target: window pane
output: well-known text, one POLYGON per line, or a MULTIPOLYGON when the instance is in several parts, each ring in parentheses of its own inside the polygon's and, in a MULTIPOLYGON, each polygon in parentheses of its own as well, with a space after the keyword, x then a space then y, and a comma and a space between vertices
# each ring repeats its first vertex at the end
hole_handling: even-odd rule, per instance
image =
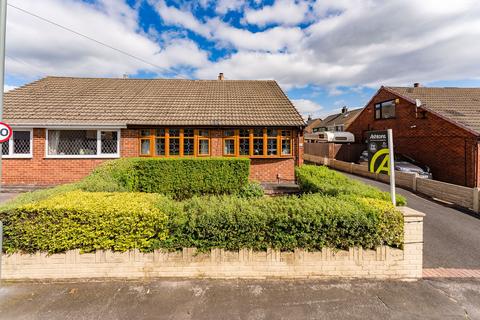
POLYGON ((48 130, 48 150, 50 155, 97 155, 97 130, 48 130))
POLYGON ((291 153, 291 140, 282 140, 282 155, 290 155, 291 153))
POLYGON ((277 153, 278 148, 277 144, 277 140, 276 138, 274 139, 268 139, 267 142, 267 155, 276 155, 277 153))
POLYGON ((156 132, 156 136, 160 137, 164 137, 165 135, 165 129, 157 129, 156 132))
POLYGON ((180 135, 180 129, 169 129, 169 133, 170 137, 179 137, 180 135))
POLYGON ((13 154, 29 154, 30 152, 30 131, 14 131, 13 134, 13 154))
POLYGON ((235 153, 234 144, 235 146, 233 138, 228 140, 224 140, 224 154, 227 155, 234 155, 235 153))
POLYGON ((148 129, 142 129, 140 133, 142 137, 143 136, 149 136, 150 134, 150 130, 148 129))
POLYGON ((169 141, 169 155, 179 155, 180 153, 180 139, 178 138, 170 138, 169 141))
POLYGON ((240 130, 239 131, 239 136, 242 137, 249 137, 250 130, 248 129, 242 129, 240 130))
MULTIPOLYGON (((289 130, 282 130, 281 134, 283 138, 284 137, 291 137, 291 131, 289 130)), ((317 132, 318 130, 318 128, 314 128, 313 131, 313 132, 317 132)))
POLYGON ((224 130, 223 136, 226 137, 234 136, 235 134, 233 129, 227 129, 229 130, 224 130))
POLYGON ((146 139, 142 139, 141 142, 141 154, 144 155, 149 155, 150 153, 150 140, 146 139))
POLYGON ((102 131, 101 134, 101 153, 104 154, 116 154, 117 152, 118 140, 118 132, 114 131, 102 131))
POLYGON ((239 151, 240 155, 249 155, 249 140, 248 138, 244 139, 240 138, 239 141, 240 145, 239 146, 239 151))
POLYGON ((271 128, 267 128, 267 136, 270 137, 277 137, 278 133, 278 130, 276 129, 271 128))
POLYGON ((200 130, 199 132, 199 136, 205 137, 209 137, 209 130, 200 130))
POLYGON ((382 118, 386 119, 395 117, 395 104, 393 100, 391 101, 385 102, 381 104, 382 114, 382 118))
POLYGON ((194 137, 194 130, 192 129, 184 129, 184 137, 194 137))
POLYGON ((263 142, 263 138, 261 139, 254 139, 253 142, 254 155, 264 155, 263 148, 264 143, 263 142))
POLYGON ((155 154, 161 156, 165 155, 165 138, 157 138, 155 144, 155 154))
POLYGON ((263 129, 261 128, 255 128, 254 131, 254 136, 258 137, 262 137, 263 135, 263 129))
POLYGON ((194 155, 194 139, 192 138, 184 138, 184 155, 194 155))
POLYGON ((7 142, 2 143, 2 155, 9 155, 9 141, 5 141, 7 142))
POLYGON ((203 139, 201 140, 199 140, 199 149, 198 153, 201 155, 209 155, 209 140, 203 139))

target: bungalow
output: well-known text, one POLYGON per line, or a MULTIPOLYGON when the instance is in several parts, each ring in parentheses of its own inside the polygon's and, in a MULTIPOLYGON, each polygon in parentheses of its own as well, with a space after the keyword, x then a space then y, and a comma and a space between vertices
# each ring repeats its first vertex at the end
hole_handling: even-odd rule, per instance
POLYGON ((412 87, 381 87, 366 106, 350 125, 348 130, 356 135, 355 140, 361 143, 365 142, 367 132, 373 130, 393 129, 394 143, 396 152, 407 155, 431 168, 434 179, 470 187, 480 186, 480 88, 445 88, 423 87, 415 83, 412 87))
POLYGON ((224 80, 221 73, 218 80, 147 79, 47 77, 11 91, 5 94, 4 120, 13 127, 13 138, 2 145, 3 163, 2 185, 41 186, 52 185, 76 181, 87 175, 98 165, 108 159, 127 157, 245 157, 251 158, 251 179, 263 182, 294 181, 294 167, 302 164, 304 120, 275 81, 224 80))

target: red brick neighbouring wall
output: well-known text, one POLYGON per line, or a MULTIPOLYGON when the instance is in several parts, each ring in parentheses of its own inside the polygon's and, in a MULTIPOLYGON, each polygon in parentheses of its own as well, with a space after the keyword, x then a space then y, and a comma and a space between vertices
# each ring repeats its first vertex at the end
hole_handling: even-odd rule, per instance
MULTIPOLYGON (((96 166, 109 159, 49 159, 45 158, 45 129, 33 129, 33 157, 30 159, 3 159, 3 166, 2 171, 3 175, 2 183, 6 185, 22 185, 43 186, 60 184, 77 181, 89 174, 96 166)), ((271 159, 252 159, 250 178, 261 182, 294 181, 294 166, 303 163, 302 157, 297 155, 302 155, 303 147, 299 148, 298 138, 295 138, 293 151, 295 156, 289 158, 271 159)), ((122 157, 135 157, 139 156, 139 149, 138 130, 134 129, 121 129, 121 140, 120 153, 122 157)), ((222 144, 221 130, 211 130, 211 156, 222 156, 223 149, 222 144)), ((297 133, 293 136, 297 137, 297 133)))
POLYGON ((383 88, 373 99, 363 112, 352 123, 347 130, 355 134, 356 141, 365 143, 366 132, 372 130, 393 129, 394 143, 396 152, 408 155, 431 168, 434 179, 460 185, 472 187, 477 185, 477 141, 474 134, 434 114, 427 112, 425 119, 416 118, 415 111, 415 105, 401 98, 395 109, 396 118, 390 119, 374 120, 374 105, 380 102, 400 98, 384 89, 383 88))

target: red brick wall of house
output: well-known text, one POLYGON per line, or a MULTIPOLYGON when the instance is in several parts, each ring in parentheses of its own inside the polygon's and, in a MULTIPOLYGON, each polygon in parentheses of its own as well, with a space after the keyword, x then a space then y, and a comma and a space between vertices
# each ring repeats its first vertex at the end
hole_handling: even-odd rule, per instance
MULTIPOLYGON (((108 159, 49 159, 45 158, 45 141, 46 129, 33 129, 33 157, 30 159, 3 159, 2 176, 2 183, 5 185, 31 185, 41 186, 61 184, 80 180, 87 175, 97 166, 108 159)), ((294 170, 295 164, 303 163, 302 156, 299 157, 298 139, 294 139, 294 156, 289 158, 271 159, 252 159, 250 179, 263 182, 294 181, 294 170)), ((120 152, 122 157, 134 157, 139 156, 139 149, 138 130, 134 129, 121 129, 121 141, 120 152)), ((220 130, 211 130, 211 156, 222 156, 223 152, 223 148, 222 135, 220 130)))
POLYGON ((472 187, 477 185, 478 178, 477 165, 477 158, 478 146, 476 136, 470 132, 434 114, 427 112, 425 119, 416 118, 415 111, 415 105, 387 91, 383 88, 373 99, 365 109, 347 129, 354 134, 356 141, 365 143, 366 131, 374 130, 393 129, 394 143, 396 152, 408 155, 431 168, 434 179, 451 183, 472 187), (376 103, 399 98, 395 113, 396 117, 391 119, 374 120, 374 107, 376 103))

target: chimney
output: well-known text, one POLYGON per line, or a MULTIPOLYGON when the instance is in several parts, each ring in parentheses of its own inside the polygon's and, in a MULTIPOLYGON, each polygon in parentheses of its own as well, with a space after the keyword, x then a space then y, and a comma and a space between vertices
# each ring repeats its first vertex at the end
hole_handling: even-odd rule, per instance
POLYGON ((347 106, 343 106, 341 110, 341 113, 344 114, 348 111, 348 107, 347 106))
POLYGON ((414 83, 413 87, 417 88, 422 86, 421 85, 420 83, 419 83, 414 83))
POLYGON ((128 79, 129 78, 128 74, 124 73, 126 74, 123 74, 123 79, 128 79))
POLYGON ((218 78, 218 80, 224 80, 224 74, 223 73, 219 73, 218 78))

